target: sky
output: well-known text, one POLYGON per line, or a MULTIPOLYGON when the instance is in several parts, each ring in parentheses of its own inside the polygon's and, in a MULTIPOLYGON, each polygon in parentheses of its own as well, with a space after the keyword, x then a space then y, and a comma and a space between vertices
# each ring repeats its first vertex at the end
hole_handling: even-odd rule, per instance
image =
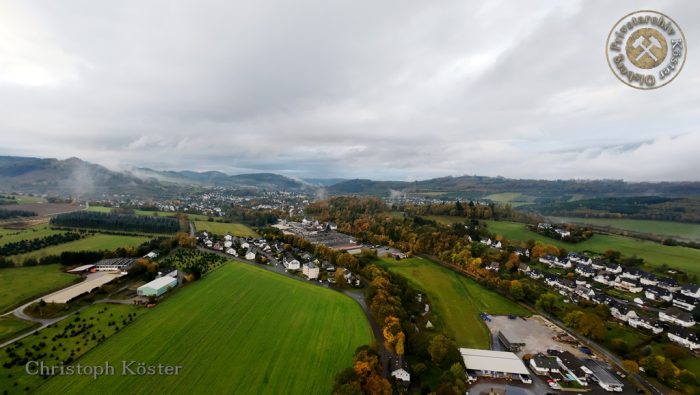
POLYGON ((300 178, 359 178, 409 180, 464 174, 521 178, 556 179, 612 178, 633 181, 700 180, 700 65, 693 46, 700 45, 700 10, 695 1, 531 1, 364 1, 129 1, 0 1, 0 155, 66 158, 74 156, 118 170, 139 167, 173 170, 217 170, 229 173, 272 172, 300 178), (607 34, 620 17, 638 9, 653 9, 671 16, 683 30, 688 44, 688 59, 675 81, 658 90, 642 91, 623 85, 609 70, 604 51, 607 34))

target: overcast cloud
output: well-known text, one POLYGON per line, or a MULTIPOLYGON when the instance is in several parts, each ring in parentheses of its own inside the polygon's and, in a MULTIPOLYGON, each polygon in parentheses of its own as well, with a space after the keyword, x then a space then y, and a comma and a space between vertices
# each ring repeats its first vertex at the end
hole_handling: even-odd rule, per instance
POLYGON ((700 43, 700 10, 695 1, 357 1, 146 1, 4 1, 0 2, 0 154, 64 158, 75 156, 114 168, 145 166, 161 169, 221 170, 230 173, 269 171, 300 177, 352 177, 407 180, 467 174, 529 178, 622 178, 628 180, 700 180, 700 71, 694 47, 700 43), (603 50, 608 31, 621 16, 638 9, 654 9, 668 14, 681 26, 689 43, 689 57, 678 79, 660 90, 640 91, 620 83, 608 69, 603 50))

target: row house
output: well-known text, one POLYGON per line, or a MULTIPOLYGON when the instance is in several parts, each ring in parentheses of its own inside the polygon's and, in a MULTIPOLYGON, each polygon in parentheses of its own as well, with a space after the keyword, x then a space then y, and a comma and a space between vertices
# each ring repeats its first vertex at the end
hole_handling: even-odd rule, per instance
POLYGON ((645 297, 650 300, 670 302, 673 298, 673 294, 669 291, 663 288, 655 286, 649 286, 644 288, 645 297))
POLYGON ((670 340, 690 349, 691 351, 695 351, 696 349, 700 349, 700 340, 697 334, 687 328, 673 326, 667 331, 667 335, 670 340))
POLYGON ((695 322, 693 316, 689 313, 681 310, 677 308, 671 308, 664 311, 659 311, 659 319, 660 321, 688 328, 694 326, 695 322))
POLYGON ((627 306, 619 303, 614 303, 610 308, 611 315, 616 318, 624 322, 628 322, 629 318, 634 318, 634 319, 638 318, 637 312, 627 306))
POLYGON ((681 293, 676 293, 672 301, 673 306, 681 308, 688 311, 693 311, 697 303, 697 299, 693 298, 694 297, 687 296, 681 293))
POLYGON ((655 334, 659 334, 659 333, 663 332, 663 328, 661 326, 660 321, 646 317, 640 317, 635 318, 631 318, 627 321, 629 325, 634 328, 642 328, 647 329, 651 331, 655 334))

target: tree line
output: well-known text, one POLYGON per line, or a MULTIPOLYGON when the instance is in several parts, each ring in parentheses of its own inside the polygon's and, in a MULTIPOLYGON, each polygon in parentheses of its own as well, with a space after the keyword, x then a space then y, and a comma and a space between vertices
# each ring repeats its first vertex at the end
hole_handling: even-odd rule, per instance
POLYGON ((113 213, 107 213, 83 211, 74 212, 58 215, 54 217, 50 220, 51 225, 78 228, 99 229, 103 229, 127 231, 134 231, 150 233, 173 233, 178 232, 181 228, 180 222, 177 218, 167 217, 153 217, 147 216, 125 215, 113 213))
POLYGON ((26 239, 15 242, 11 242, 4 245, 0 246, 0 256, 8 256, 21 254, 37 250, 51 246, 61 244, 80 239, 83 236, 77 232, 67 232, 65 233, 56 234, 34 239, 26 239))
POLYGON ((24 217, 30 217, 37 216, 37 213, 32 211, 22 210, 16 210, 0 209, 0 220, 13 218, 24 217))

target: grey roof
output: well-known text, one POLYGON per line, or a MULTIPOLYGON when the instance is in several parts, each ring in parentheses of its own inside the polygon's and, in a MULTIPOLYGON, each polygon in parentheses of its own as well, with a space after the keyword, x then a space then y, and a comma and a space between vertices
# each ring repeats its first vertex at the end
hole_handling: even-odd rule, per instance
POLYGON ((597 378, 599 382, 609 385, 617 386, 621 386, 624 384, 618 380, 610 371, 606 369, 597 362, 591 359, 587 359, 583 361, 584 366, 594 373, 592 374, 597 378))

